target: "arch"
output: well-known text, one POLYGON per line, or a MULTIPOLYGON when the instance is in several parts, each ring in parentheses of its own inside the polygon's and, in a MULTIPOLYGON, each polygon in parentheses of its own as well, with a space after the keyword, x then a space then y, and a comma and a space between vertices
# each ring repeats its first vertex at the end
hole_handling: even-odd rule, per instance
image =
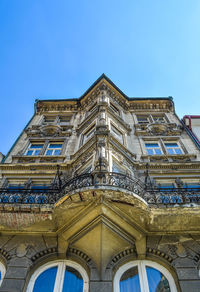
POLYGON ((30 279, 26 292, 33 292, 34 290, 34 286, 39 276, 44 272, 51 268, 52 268, 56 267, 57 269, 55 273, 55 279, 53 291, 56 292, 61 292, 65 279, 65 274, 64 276, 65 268, 65 267, 69 267, 72 268, 78 272, 79 272, 83 280, 83 292, 88 292, 89 290, 89 279, 87 274, 84 268, 79 264, 70 260, 56 260, 47 263, 38 268, 33 274, 30 279))
POLYGON ((177 290, 175 282, 171 274, 166 268, 159 264, 155 262, 148 260, 137 260, 135 261, 131 261, 125 264, 118 269, 115 275, 114 282, 114 292, 120 292, 120 280, 124 273, 130 269, 136 267, 138 272, 138 281, 141 291, 142 292, 146 292, 150 291, 149 286, 149 282, 146 268, 152 268, 160 272, 168 281, 170 289, 170 292, 177 292, 177 290))

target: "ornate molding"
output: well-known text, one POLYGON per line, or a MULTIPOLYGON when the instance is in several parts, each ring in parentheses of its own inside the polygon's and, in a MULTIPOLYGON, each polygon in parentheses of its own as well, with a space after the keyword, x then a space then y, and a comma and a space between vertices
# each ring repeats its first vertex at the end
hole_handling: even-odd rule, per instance
POLYGON ((10 260, 11 259, 11 255, 5 250, 1 248, 0 249, 0 255, 7 260, 10 260))
POLYGON ((58 250, 57 247, 51 247, 53 248, 48 248, 37 253, 33 256, 31 258, 32 262, 34 262, 39 259, 50 254, 54 254, 57 253, 58 250))
POLYGON ((127 257, 131 257, 130 256, 132 257, 134 255, 136 256, 137 255, 136 252, 136 248, 134 245, 134 247, 127 249, 119 253, 113 257, 107 267, 108 268, 110 268, 117 264, 119 261, 127 257))
POLYGON ((72 255, 74 255, 82 259, 83 260, 89 265, 93 264, 92 259, 87 255, 83 252, 73 247, 69 247, 67 251, 67 256, 72 255))
POLYGON ((152 248, 148 247, 150 248, 147 248, 147 254, 155 255, 160 257, 166 260, 170 263, 172 263, 173 259, 174 258, 172 258, 167 254, 159 250, 152 248))
POLYGON ((141 124, 135 124, 135 135, 140 136, 177 136, 181 135, 182 131, 181 127, 180 126, 175 124, 176 123, 163 123, 153 122, 155 123, 141 124))

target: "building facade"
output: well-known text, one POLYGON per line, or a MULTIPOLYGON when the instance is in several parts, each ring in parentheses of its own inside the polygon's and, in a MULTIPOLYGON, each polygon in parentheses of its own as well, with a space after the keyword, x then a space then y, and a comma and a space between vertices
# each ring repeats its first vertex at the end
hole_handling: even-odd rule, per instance
POLYGON ((198 115, 185 115, 182 120, 184 127, 185 125, 186 130, 190 136, 196 144, 199 149, 200 147, 200 116, 198 115))
POLYGON ((0 292, 68 292, 122 292, 126 291, 157 292, 193 292, 200 291, 200 205, 200 153, 198 147, 188 134, 175 112, 172 97, 160 98, 129 98, 108 78, 103 74, 79 99, 36 100, 34 115, 9 152, 0 163, 0 292))

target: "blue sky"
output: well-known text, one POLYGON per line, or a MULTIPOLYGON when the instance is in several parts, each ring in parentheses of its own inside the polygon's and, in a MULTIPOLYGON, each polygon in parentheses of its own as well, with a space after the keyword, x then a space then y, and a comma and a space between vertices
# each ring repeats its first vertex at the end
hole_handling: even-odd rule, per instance
POLYGON ((33 114, 35 99, 56 98, 77 98, 104 72, 123 92, 132 97, 159 96, 174 96, 177 114, 181 117, 186 114, 200 114, 200 0, 139 0, 114 0, 100 1, 90 0, 75 1, 59 0, 0 0, 0 131, 1 135, 0 144, 0 151, 6 154, 26 124, 33 114))

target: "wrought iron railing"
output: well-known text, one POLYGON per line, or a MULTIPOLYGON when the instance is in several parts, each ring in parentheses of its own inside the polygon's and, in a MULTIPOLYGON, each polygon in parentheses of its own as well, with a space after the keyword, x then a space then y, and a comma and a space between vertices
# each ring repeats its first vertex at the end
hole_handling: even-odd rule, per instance
POLYGON ((137 195, 146 201, 150 205, 163 205, 167 206, 195 204, 200 204, 200 188, 177 188, 169 189, 149 188, 140 180, 124 174, 111 172, 95 172, 91 173, 86 173, 75 177, 66 181, 61 181, 58 188, 55 187, 50 189, 18 189, 0 188, 0 204, 37 204, 41 205, 50 204, 54 204, 67 193, 70 199, 74 193, 83 191, 83 190, 88 188, 93 189, 100 189, 111 188, 115 190, 121 189, 128 191, 137 195))
POLYGON ((145 199, 147 203, 155 205, 161 205, 159 204, 168 205, 185 205, 190 204, 188 205, 195 204, 200 204, 200 188, 175 188, 171 189, 167 189, 163 190, 155 189, 147 189, 145 195, 145 199))
POLYGON ((83 174, 72 179, 65 183, 62 187, 65 191, 66 192, 71 192, 71 191, 87 187, 104 187, 109 186, 107 187, 121 188, 135 193, 141 196, 145 195, 144 194, 144 189, 143 185, 141 181, 135 178, 128 176, 124 174, 112 172, 104 172, 106 173, 100 172, 95 173, 89 173, 83 174))

